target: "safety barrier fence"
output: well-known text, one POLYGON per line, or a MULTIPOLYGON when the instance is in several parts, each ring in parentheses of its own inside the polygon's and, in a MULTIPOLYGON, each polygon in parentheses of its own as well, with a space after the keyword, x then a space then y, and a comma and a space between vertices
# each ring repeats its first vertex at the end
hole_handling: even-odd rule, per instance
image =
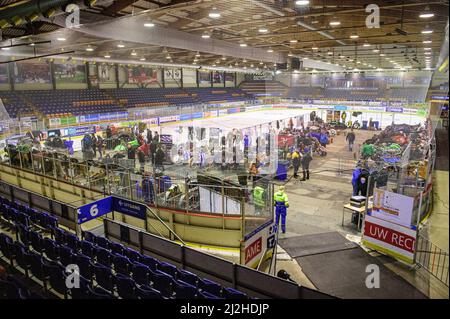
MULTIPOLYGON (((105 236, 110 239, 121 242, 138 249, 143 253, 162 260, 167 260, 186 270, 194 272, 199 275, 216 281, 226 286, 233 287, 243 291, 254 297, 263 298, 315 299, 326 299, 335 298, 330 295, 283 280, 222 259, 176 243, 151 234, 130 226, 124 223, 105 218, 104 223, 105 236)), ((58 224, 75 231, 76 229, 77 212, 76 208, 58 201, 50 199, 30 191, 25 190, 0 180, 0 196, 12 201, 16 201, 34 208, 50 213, 58 218, 58 224)))
POLYGON ((51 153, 24 153, 18 152, 14 154, 8 153, 8 159, 2 163, 36 174, 47 176, 53 179, 94 191, 101 194, 117 196, 140 202, 152 207, 177 211, 182 213, 207 215, 222 220, 222 225, 226 225, 226 220, 229 216, 240 218, 242 223, 240 228, 243 236, 257 228, 272 218, 272 202, 273 186, 268 179, 261 179, 258 185, 264 188, 264 195, 259 204, 255 206, 251 186, 241 186, 237 183, 212 184, 186 180, 171 176, 170 184, 161 177, 155 177, 154 167, 150 167, 151 171, 150 183, 143 185, 143 175, 136 172, 134 161, 128 164, 126 159, 95 161, 82 161, 63 154, 51 153), (169 185, 178 185, 178 190, 169 190, 169 185))
POLYGON ((416 246, 416 263, 420 266, 426 270, 437 279, 448 287, 449 285, 449 253, 431 242, 430 240, 419 234, 417 239, 416 246))
POLYGON ((300 286, 291 282, 236 264, 212 255, 208 255, 189 247, 172 242, 117 221, 106 219, 104 221, 105 236, 111 240, 121 242, 134 247, 144 254, 168 261, 185 270, 193 272, 199 275, 217 282, 223 285, 237 289, 244 292, 253 297, 262 298, 291 299, 329 299, 334 297, 329 295, 315 290, 300 286))

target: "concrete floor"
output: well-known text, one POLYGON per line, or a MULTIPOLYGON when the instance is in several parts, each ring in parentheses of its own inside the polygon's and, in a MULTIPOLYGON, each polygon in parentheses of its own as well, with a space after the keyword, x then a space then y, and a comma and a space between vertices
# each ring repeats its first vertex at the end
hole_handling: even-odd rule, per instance
MULTIPOLYGON (((341 225, 342 219, 342 206, 349 201, 352 192, 351 179, 352 169, 341 174, 337 173, 338 169, 355 167, 354 154, 348 151, 344 135, 335 136, 333 143, 327 147, 328 155, 324 158, 315 158, 311 164, 311 179, 304 182, 292 179, 285 183, 290 205, 287 220, 287 233, 281 236, 288 237, 322 233, 332 231, 337 231, 352 241, 356 242, 360 241, 360 234, 354 225, 350 223, 350 214, 346 214, 344 226, 341 225)), ((448 234, 449 229, 448 208, 448 172, 437 171, 435 175, 435 192, 433 212, 428 222, 430 240, 447 252, 449 243, 448 234)), ((412 269, 391 258, 369 250, 371 255, 382 261, 385 266, 408 281, 423 293, 431 298, 448 298, 448 287, 443 285, 423 269, 412 269)), ((302 271, 300 265, 283 251, 279 257, 277 269, 284 269, 290 273, 293 279, 299 283, 308 287, 313 287, 312 283, 302 271)), ((375 132, 365 131, 358 131, 356 144, 360 144, 372 136, 375 132)))

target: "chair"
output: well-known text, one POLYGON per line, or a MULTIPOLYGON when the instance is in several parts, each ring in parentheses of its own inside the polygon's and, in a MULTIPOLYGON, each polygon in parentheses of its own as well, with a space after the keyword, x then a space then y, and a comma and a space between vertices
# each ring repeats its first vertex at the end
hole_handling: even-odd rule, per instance
POLYGON ((115 272, 118 273, 128 276, 130 272, 131 268, 131 264, 130 260, 126 257, 121 255, 114 255, 113 258, 113 264, 115 272))
POLYGON ((199 279, 197 275, 188 271, 182 269, 178 269, 177 278, 180 281, 182 281, 194 286, 197 287, 197 284, 199 279))
POLYGON ((109 251, 103 248, 99 247, 96 250, 95 254, 96 256, 96 261, 101 264, 108 267, 111 267, 112 255, 109 251))
POLYGON ((24 244, 19 242, 15 242, 14 244, 15 248, 15 256, 17 264, 22 268, 25 272, 26 277, 29 277, 29 271, 31 267, 31 257, 26 248, 24 244))
POLYGON ((64 266, 66 266, 73 263, 74 255, 73 251, 70 247, 64 246, 60 246, 58 250, 59 250, 59 254, 60 258, 59 259, 60 263, 64 266))
POLYGON ((197 297, 198 292, 195 286, 189 284, 181 281, 177 281, 174 286, 173 289, 175 293, 175 298, 178 299, 193 299, 197 297))
POLYGON ((95 276, 95 279, 98 285, 107 290, 111 292, 115 291, 114 290, 114 284, 115 284, 113 275, 111 269, 100 264, 94 264, 93 267, 94 272, 95 276))
POLYGON ((70 289, 70 295, 72 299, 90 299, 89 287, 90 285, 89 281, 85 278, 81 276, 80 275, 79 282, 79 286, 80 287, 76 288, 75 287, 70 289))
POLYGON ((177 267, 174 266, 174 265, 164 262, 161 261, 158 266, 158 270, 162 271, 163 272, 170 275, 175 278, 176 278, 177 274, 177 267))
POLYGON ((79 249, 79 240, 77 236, 69 233, 67 233, 65 237, 65 244, 72 249, 73 249, 74 252, 77 252, 79 249))
POLYGON ((199 293, 198 297, 201 299, 224 299, 220 297, 205 291, 203 291, 199 293))
POLYGON ((114 253, 120 255, 125 255, 125 249, 126 249, 122 244, 114 242, 112 242, 110 243, 111 251, 114 253))
POLYGON ((83 239, 92 243, 96 243, 96 241, 97 235, 96 237, 93 233, 86 231, 85 230, 82 234, 83 239))
POLYGON ((43 282, 45 292, 47 289, 47 282, 48 276, 47 269, 44 264, 44 261, 42 256, 34 252, 30 252, 30 266, 31 264, 30 270, 32 275, 39 280, 43 282))
POLYGON ((110 250, 110 242, 107 238, 103 237, 96 237, 96 244, 101 247, 107 250, 110 250))
POLYGON ((66 300, 68 293, 68 289, 66 283, 65 269, 60 265, 58 264, 52 264, 47 266, 48 276, 48 280, 51 287, 54 290, 60 294, 62 294, 66 300))
POLYGON ((100 287, 95 287, 87 286, 90 299, 116 299, 116 297, 110 292, 100 287))
POLYGON ((143 255, 141 257, 141 263, 142 263, 147 266, 153 271, 156 271, 158 267, 159 263, 155 258, 149 256, 143 255))
POLYGON ((24 225, 20 224, 17 224, 16 227, 17 240, 21 239, 20 240, 25 246, 29 247, 30 243, 29 235, 30 231, 28 227, 24 225))
POLYGON ((3 256, 7 258, 10 262, 11 266, 13 266, 13 262, 15 257, 15 253, 14 244, 12 238, 2 233, 0 233, 0 252, 1 250, 3 256))
POLYGON ((157 271, 152 273, 151 274, 151 279, 153 283, 152 287, 157 290, 160 291, 163 296, 167 297, 171 297, 172 293, 173 286, 175 286, 175 281, 170 275, 157 271))
POLYGON ((119 274, 116 278, 116 284, 118 295, 123 299, 136 299, 135 290, 135 288, 136 284, 134 280, 126 276, 119 274))
POLYGON ((142 255, 137 251, 133 249, 129 248, 126 248, 125 252, 125 256, 129 258, 131 261, 136 262, 140 262, 141 260, 142 255))
POLYGON ((55 241, 50 238, 46 237, 45 236, 42 243, 43 247, 46 257, 54 261, 57 261, 59 258, 59 254, 58 247, 55 242, 55 241))
POLYGON ((91 258, 93 258, 95 255, 95 249, 94 245, 90 242, 86 240, 82 240, 79 245, 81 249, 82 254, 83 254, 91 258))
POLYGON ((221 296, 221 293, 222 287, 218 284, 217 283, 205 278, 199 278, 198 284, 198 288, 203 292, 207 292, 214 295, 219 296, 221 296))
POLYGON ((87 256, 82 254, 79 254, 74 256, 74 263, 79 267, 80 275, 89 280, 91 280, 93 276, 92 269, 92 264, 91 260, 92 259, 87 256))
POLYGON ((56 227, 58 228, 53 228, 52 231, 53 237, 56 242, 62 245, 65 244, 66 231, 62 230, 63 229, 56 227))
POLYGON ((163 297, 160 292, 150 287, 146 286, 142 286, 140 287, 136 286, 135 289, 135 293, 138 299, 163 299, 163 297))
POLYGON ((47 226, 46 229, 49 229, 58 228, 58 218, 54 216, 50 215, 46 215, 45 219, 47 220, 45 222, 47 226))
POLYGON ((239 291, 232 288, 225 287, 222 292, 222 296, 227 299, 237 299, 241 300, 244 299, 248 299, 248 296, 245 294, 239 291))
POLYGON ((15 284, 9 281, 0 280, 0 299, 23 299, 21 293, 20 288, 15 285, 15 284))
POLYGON ((29 236, 32 248, 36 251, 42 254, 44 250, 43 245, 43 240, 42 236, 38 233, 34 231, 30 231, 29 234, 29 236))
POLYGON ((150 273, 151 271, 149 267, 143 264, 139 263, 134 263, 132 266, 132 277, 135 282, 140 285, 145 286, 149 285, 150 279, 150 273))

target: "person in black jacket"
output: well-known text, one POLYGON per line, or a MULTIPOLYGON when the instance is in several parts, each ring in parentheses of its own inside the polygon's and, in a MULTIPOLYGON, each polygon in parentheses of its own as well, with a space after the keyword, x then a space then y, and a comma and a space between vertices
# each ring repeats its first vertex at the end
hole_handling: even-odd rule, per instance
POLYGON ((346 137, 346 141, 348 141, 349 147, 349 151, 351 152, 353 148, 354 143, 356 138, 355 133, 353 131, 353 127, 349 133, 348 133, 346 137))
POLYGON ((302 170, 303 176, 302 181, 304 181, 309 180, 310 174, 309 167, 312 160, 312 157, 309 151, 307 151, 303 156, 301 160, 302 170))
POLYGON ((155 163, 155 156, 157 149, 157 147, 158 143, 154 140, 151 141, 149 148, 149 152, 150 160, 153 166, 155 163))
POLYGON ((163 171, 164 171, 164 167, 163 165, 165 158, 165 154, 161 146, 158 146, 155 156, 155 168, 159 168, 163 171))
POLYGON ((140 172, 144 172, 145 166, 145 154, 142 150, 138 150, 137 153, 138 160, 140 165, 140 172))

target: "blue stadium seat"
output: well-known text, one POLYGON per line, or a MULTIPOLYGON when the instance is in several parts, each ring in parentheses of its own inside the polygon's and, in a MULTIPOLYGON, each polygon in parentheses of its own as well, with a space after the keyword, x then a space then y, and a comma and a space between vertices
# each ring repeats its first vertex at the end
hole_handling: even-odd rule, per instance
POLYGON ((108 267, 111 267, 112 258, 112 254, 106 249, 99 247, 97 247, 96 250, 95 254, 96 256, 96 261, 101 264, 108 267))
POLYGON ((137 295, 138 299, 163 299, 163 298, 162 294, 158 291, 150 287, 141 286, 141 287, 136 286, 135 289, 136 297, 137 295))
POLYGON ((79 240, 77 236, 69 233, 67 233, 65 237, 65 242, 67 246, 71 248, 74 252, 77 252, 79 249, 80 243, 79 245, 79 240))
POLYGON ((141 262, 147 266, 153 271, 156 271, 158 268, 159 262, 154 258, 149 256, 143 255, 141 258, 141 262))
POLYGON ((218 284, 215 282, 205 278, 200 278, 198 282, 198 288, 203 292, 207 292, 214 295, 218 296, 222 295, 221 294, 222 287, 218 284))
POLYGON ((74 254, 73 250, 69 247, 63 245, 59 247, 59 254, 60 258, 59 259, 60 263, 64 266, 66 266, 73 263, 74 258, 74 254))
POLYGON ((26 248, 23 244, 19 242, 15 242, 15 256, 17 264, 22 268, 25 272, 26 277, 29 277, 29 271, 31 267, 31 257, 26 248))
POLYGON ((161 294, 165 297, 170 297, 172 296, 173 288, 175 285, 175 281, 170 275, 157 271, 152 273, 151 274, 151 280, 153 284, 152 287, 153 288, 161 292, 161 294))
POLYGON ((89 286, 88 285, 89 299, 116 299, 114 295, 110 292, 106 290, 101 287, 97 287, 91 288, 93 287, 89 286))
POLYGON ((51 264, 47 266, 48 274, 48 281, 50 285, 51 288, 60 294, 62 294, 66 299, 68 294, 68 289, 66 283, 65 268, 58 264, 51 264))
POLYGON ((111 242, 110 247, 111 247, 111 251, 116 254, 121 255, 125 255, 125 249, 126 249, 122 244, 114 242, 111 242))
POLYGON ((134 280, 126 276, 120 274, 116 276, 116 282, 117 292, 119 296, 123 299, 136 299, 135 290, 136 282, 135 284, 134 280))
POLYGON ((178 269, 177 278, 177 279, 187 283, 196 287, 197 287, 197 285, 199 278, 197 275, 190 272, 182 269, 178 269))
POLYGON ((43 240, 43 246, 46 257, 52 260, 57 261, 59 258, 59 250, 57 245, 55 241, 50 238, 46 237, 43 240))
POLYGON ((175 298, 178 299, 193 299, 197 297, 198 292, 195 286, 189 284, 181 281, 176 281, 173 288, 175 294, 175 298))
POLYGON ((129 275, 131 268, 131 264, 130 260, 126 257, 121 255, 117 255, 117 254, 113 256, 113 264, 112 262, 115 272, 117 273, 125 275, 129 275))
POLYGON ((81 249, 82 254, 83 254, 91 258, 93 258, 95 255, 95 249, 94 244, 86 240, 81 240, 79 245, 81 249))
POLYGON ((176 267, 173 265, 166 262, 163 262, 161 261, 158 266, 158 270, 170 275, 175 278, 177 277, 177 271, 178 273, 177 267, 176 267))
POLYGON ((135 250, 130 248, 126 248, 125 253, 124 255, 130 259, 131 261, 136 262, 140 262, 141 258, 142 255, 139 252, 135 250))
POLYGON ((139 263, 134 263, 132 266, 132 277, 135 282, 140 285, 145 285, 143 286, 149 285, 150 281, 150 273, 151 271, 149 267, 143 264, 139 263))
POLYGON ((12 238, 6 235, 7 234, 0 233, 0 250, 3 256, 9 260, 11 264, 12 266, 14 261, 15 255, 15 247, 12 238))
POLYGON ((248 296, 245 294, 239 291, 232 288, 225 287, 222 292, 223 297, 224 297, 227 299, 248 299, 248 296))
POLYGON ((15 284, 14 283, 9 281, 5 281, 0 279, 0 299, 24 299, 21 293, 21 291, 19 287, 15 284))
POLYGON ((80 275, 89 280, 91 280, 93 276, 91 258, 87 256, 82 254, 77 254, 79 255, 74 256, 74 264, 75 264, 79 267, 80 275))
POLYGON ((34 252, 30 252, 30 265, 31 263, 30 271, 33 276, 43 282, 44 288, 46 290, 47 277, 48 277, 47 269, 44 264, 43 257, 40 255, 34 252))
POLYGON ((24 245, 28 247, 30 244, 30 240, 29 235, 30 231, 28 227, 24 225, 20 224, 16 224, 16 233, 18 237, 17 239, 21 239, 20 240, 24 245))
POLYGON ((42 254, 44 250, 43 243, 43 237, 38 233, 34 231, 30 231, 29 235, 32 248, 36 251, 42 254))
POLYGON ((85 278, 81 276, 80 275, 79 287, 70 289, 70 294, 72 299, 90 299, 91 297, 89 290, 90 285, 89 281, 85 278))
POLYGON ((107 250, 110 250, 110 242, 107 238, 103 237, 96 237, 96 241, 95 243, 99 246, 107 250))
POLYGON ((113 292, 114 291, 115 279, 110 268, 103 266, 105 265, 98 264, 94 264, 93 266, 93 270, 95 275, 95 279, 98 285, 107 290, 111 292, 113 292))

